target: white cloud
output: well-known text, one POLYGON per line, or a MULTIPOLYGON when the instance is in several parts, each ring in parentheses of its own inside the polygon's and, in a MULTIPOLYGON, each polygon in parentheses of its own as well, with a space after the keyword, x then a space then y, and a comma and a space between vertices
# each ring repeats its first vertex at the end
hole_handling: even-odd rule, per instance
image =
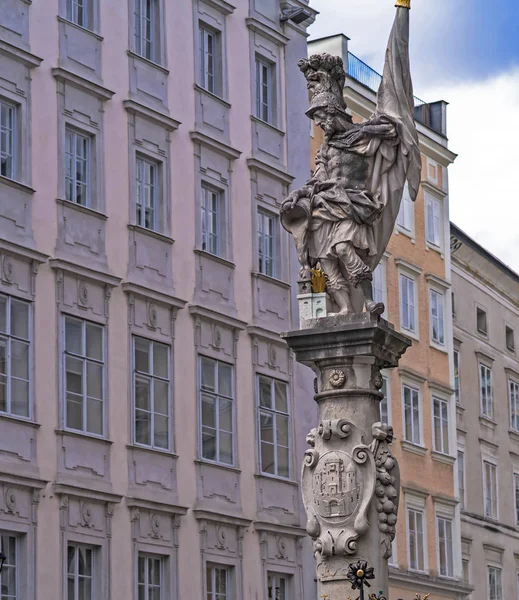
POLYGON ((450 149, 459 154, 457 160, 449 169, 451 220, 483 246, 519 273, 519 145, 517 139, 519 128, 519 68, 484 81, 442 86, 426 91, 426 98, 443 98, 449 102, 447 123, 450 149))

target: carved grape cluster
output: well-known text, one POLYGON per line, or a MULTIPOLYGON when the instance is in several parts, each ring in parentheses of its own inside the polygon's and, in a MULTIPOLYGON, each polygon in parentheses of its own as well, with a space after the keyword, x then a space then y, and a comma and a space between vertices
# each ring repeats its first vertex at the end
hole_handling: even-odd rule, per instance
POLYGON ((389 553, 387 559, 391 554, 391 542, 394 538, 397 519, 398 499, 398 492, 395 486, 396 480, 395 475, 391 474, 396 465, 396 461, 387 448, 380 447, 375 458, 375 462, 377 474, 377 479, 375 487, 376 505, 376 509, 378 513, 379 529, 386 539, 385 548, 385 554, 389 553))

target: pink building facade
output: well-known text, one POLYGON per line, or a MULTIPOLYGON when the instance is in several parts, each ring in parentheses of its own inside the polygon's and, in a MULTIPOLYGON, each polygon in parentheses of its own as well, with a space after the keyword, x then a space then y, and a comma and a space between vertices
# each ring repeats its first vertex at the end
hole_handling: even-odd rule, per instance
POLYGON ((200 0, 56 1, 4 0, 0 12, 0 542, 7 559, 0 581, 2 597, 19 600, 51 598, 73 600, 197 598, 220 600, 315 598, 314 565, 310 543, 306 538, 298 481, 306 434, 315 419, 312 375, 296 363, 278 334, 298 325, 294 285, 298 269, 294 249, 278 222, 278 210, 291 185, 301 185, 309 173, 309 128, 303 116, 307 103, 306 85, 295 63, 306 54, 306 28, 315 17, 305 0, 200 0))

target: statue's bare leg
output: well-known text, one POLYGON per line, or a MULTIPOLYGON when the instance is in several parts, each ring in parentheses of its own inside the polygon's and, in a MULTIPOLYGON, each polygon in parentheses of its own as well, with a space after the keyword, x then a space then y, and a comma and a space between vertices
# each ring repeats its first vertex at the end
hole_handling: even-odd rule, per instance
POLYGON ((353 307, 351 302, 348 283, 342 273, 338 260, 334 258, 321 258, 319 261, 326 276, 326 284, 327 290, 339 308, 338 314, 347 314, 353 312, 353 307))
POLYGON ((353 285, 361 288, 364 298, 364 302, 366 311, 374 315, 379 315, 383 313, 385 308, 383 303, 373 301, 372 272, 370 268, 357 253, 351 242, 342 242, 335 245, 335 250, 339 258, 344 264, 349 277, 353 285))

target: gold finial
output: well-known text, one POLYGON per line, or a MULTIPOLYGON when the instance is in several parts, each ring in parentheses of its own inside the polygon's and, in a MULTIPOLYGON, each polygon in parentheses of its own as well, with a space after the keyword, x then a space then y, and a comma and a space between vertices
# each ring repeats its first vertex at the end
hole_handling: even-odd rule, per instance
POLYGON ((357 577, 361 578, 364 577, 364 571, 362 569, 358 569, 356 573, 357 577))
POLYGON ((312 269, 310 278, 312 291, 314 293, 323 293, 326 288, 326 284, 325 275, 323 270, 319 268, 320 269, 312 269))
POLYGON ((396 2, 395 6, 397 7, 401 7, 409 9, 411 8, 411 0, 396 0, 396 2))

